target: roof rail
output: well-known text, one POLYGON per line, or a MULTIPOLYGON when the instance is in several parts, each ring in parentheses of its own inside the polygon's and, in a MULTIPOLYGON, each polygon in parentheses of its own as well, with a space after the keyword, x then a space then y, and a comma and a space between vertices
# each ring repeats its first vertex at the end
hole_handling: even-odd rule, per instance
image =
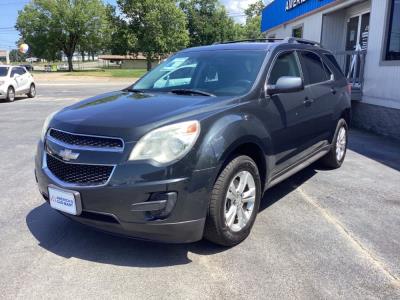
POLYGON ((213 43, 213 45, 222 44, 228 44, 246 42, 273 42, 280 41, 284 43, 294 44, 294 43, 311 45, 321 47, 321 44, 317 42, 300 38, 290 37, 286 37, 288 38, 266 38, 248 39, 229 41, 221 42, 217 42, 213 43))
POLYGON ((232 41, 218 42, 213 43, 213 45, 222 44, 240 43, 241 42, 269 42, 280 41, 284 41, 284 39, 280 38, 257 38, 255 39, 250 39, 236 40, 232 41))
POLYGON ((285 42, 292 44, 295 43, 311 45, 321 47, 321 44, 317 42, 305 39, 292 37, 287 37, 289 38, 285 38, 284 41, 285 42))

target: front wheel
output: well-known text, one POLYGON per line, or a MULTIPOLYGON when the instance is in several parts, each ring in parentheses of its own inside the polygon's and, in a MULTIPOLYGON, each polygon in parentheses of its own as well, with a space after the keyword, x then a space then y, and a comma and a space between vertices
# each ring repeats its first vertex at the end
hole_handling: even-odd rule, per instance
POLYGON ((9 102, 13 102, 15 99, 15 91, 13 87, 11 86, 10 86, 7 91, 6 100, 9 102))
POLYGON ((238 156, 227 165, 219 176, 212 190, 211 196, 204 234, 205 238, 217 244, 225 246, 233 246, 240 243, 248 236, 255 221, 259 208, 261 196, 261 181, 257 166, 253 160, 247 156, 238 156))
POLYGON ((335 169, 341 167, 345 158, 347 150, 348 138, 348 127, 346 121, 343 119, 339 120, 336 132, 332 142, 332 146, 330 152, 321 159, 321 163, 326 167, 335 169))
POLYGON ((34 98, 36 95, 36 89, 34 84, 32 83, 30 87, 29 91, 27 95, 29 98, 34 98))

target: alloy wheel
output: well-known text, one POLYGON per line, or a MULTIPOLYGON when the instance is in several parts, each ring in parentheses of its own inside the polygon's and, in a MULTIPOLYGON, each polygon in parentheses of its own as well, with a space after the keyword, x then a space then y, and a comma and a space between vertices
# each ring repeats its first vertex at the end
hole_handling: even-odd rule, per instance
POLYGON ((228 188, 225 199, 224 211, 225 215, 225 222, 232 232, 238 232, 242 230, 246 225, 250 219, 252 215, 254 209, 256 196, 256 190, 255 181, 253 176, 250 172, 246 171, 239 171, 233 178, 228 188))
POLYGON ((15 99, 15 93, 13 89, 11 87, 8 92, 8 98, 10 102, 14 101, 15 99))
POLYGON ((341 161, 343 158, 346 150, 347 142, 347 135, 345 127, 342 126, 339 131, 338 134, 336 142, 336 157, 337 161, 341 161))
POLYGON ((33 98, 35 96, 36 92, 35 86, 33 85, 31 85, 30 90, 30 94, 33 98))

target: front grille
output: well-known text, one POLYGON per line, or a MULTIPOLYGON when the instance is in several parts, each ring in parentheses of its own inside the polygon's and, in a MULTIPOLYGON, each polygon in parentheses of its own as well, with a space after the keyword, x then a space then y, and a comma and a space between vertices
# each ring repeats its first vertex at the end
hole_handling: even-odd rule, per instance
POLYGON ((46 153, 46 158, 47 166, 50 171, 55 176, 61 181, 73 184, 84 185, 102 185, 106 183, 110 177, 114 167, 113 166, 95 165, 72 164, 66 163, 46 153))
POLYGON ((86 135, 80 135, 66 132, 54 129, 50 129, 49 134, 52 138, 67 144, 72 145, 84 147, 104 148, 113 149, 123 149, 123 142, 121 139, 108 137, 101 137, 86 135))

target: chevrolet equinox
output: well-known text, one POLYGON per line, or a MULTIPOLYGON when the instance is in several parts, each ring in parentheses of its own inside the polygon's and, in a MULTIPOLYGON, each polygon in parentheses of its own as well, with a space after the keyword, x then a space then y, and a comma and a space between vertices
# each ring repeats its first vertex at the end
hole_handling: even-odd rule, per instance
POLYGON ((175 243, 193 242, 205 238, 220 245, 231 246, 238 244, 248 236, 255 221, 263 193, 271 187, 318 160, 328 168, 339 168, 345 158, 350 117, 350 93, 348 83, 332 54, 313 42, 292 38, 280 40, 264 40, 232 42, 187 49, 173 55, 128 88, 93 97, 65 108, 49 116, 45 122, 36 155, 35 172, 40 192, 51 207, 72 219, 104 231, 136 238, 175 243))

